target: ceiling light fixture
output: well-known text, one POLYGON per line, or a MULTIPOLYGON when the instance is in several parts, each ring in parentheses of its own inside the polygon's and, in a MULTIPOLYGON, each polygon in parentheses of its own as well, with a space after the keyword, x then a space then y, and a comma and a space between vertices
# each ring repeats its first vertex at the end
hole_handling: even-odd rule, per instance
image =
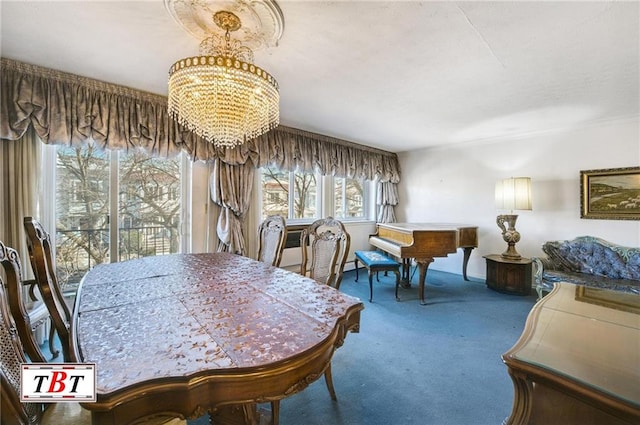
MULTIPOLYGON (((238 40, 231 40, 231 33, 239 30, 242 26, 240 18, 230 10, 220 10, 213 13, 213 23, 224 32, 223 36, 215 34, 210 30, 209 36, 200 42, 200 56, 188 57, 175 62, 169 71, 168 92, 168 110, 170 115, 182 125, 216 146, 227 148, 233 148, 274 128, 279 124, 279 88, 276 79, 267 72, 253 63, 253 50, 238 40)), ((239 2, 245 9, 247 4, 239 2)))

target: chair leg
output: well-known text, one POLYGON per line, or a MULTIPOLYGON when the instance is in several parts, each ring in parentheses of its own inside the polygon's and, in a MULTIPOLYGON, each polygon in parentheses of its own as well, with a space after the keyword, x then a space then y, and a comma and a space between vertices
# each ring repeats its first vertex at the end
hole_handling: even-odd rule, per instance
POLYGON ((280 401, 276 400, 271 402, 271 406, 272 418, 271 425, 278 425, 279 423, 279 411, 280 401))
POLYGON ((53 324, 54 323, 50 323, 49 340, 49 348, 52 355, 52 360, 58 357, 59 353, 59 350, 55 350, 54 343, 55 328, 53 324))
POLYGON ((369 302, 372 302, 373 292, 373 284, 372 282, 373 272, 370 270, 368 275, 369 279, 370 295, 369 302))
POLYGON ((327 368, 324 373, 325 381, 332 400, 337 401, 337 399, 333 384, 331 372, 331 365, 330 362, 327 368))
POLYGON ((357 256, 354 260, 354 264, 356 275, 355 282, 359 281, 358 280, 358 263, 357 256))

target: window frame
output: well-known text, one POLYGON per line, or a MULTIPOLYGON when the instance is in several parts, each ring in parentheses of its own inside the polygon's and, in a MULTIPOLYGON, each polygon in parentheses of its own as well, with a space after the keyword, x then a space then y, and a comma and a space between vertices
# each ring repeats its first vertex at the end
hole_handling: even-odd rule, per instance
MULTIPOLYGON (((43 159, 39 182, 40 190, 37 213, 44 228, 52 229, 50 233, 55 241, 57 232, 56 217, 56 205, 58 201, 56 195, 57 169, 57 151, 58 145, 42 143, 42 151, 43 159)), ((178 160, 180 168, 180 196, 180 218, 178 253, 191 253, 192 241, 192 235, 191 228, 193 219, 194 207, 192 199, 193 183, 193 164, 185 153, 180 153, 178 160)), ((119 232, 118 228, 124 225, 124 220, 120 223, 118 210, 119 198, 119 172, 120 150, 107 150, 106 155, 110 158, 109 171, 109 220, 108 224, 110 237, 109 262, 118 262, 118 251, 119 232), (114 221, 112 217, 119 217, 114 221)), ((57 240, 52 245, 54 257, 57 244, 57 240)))

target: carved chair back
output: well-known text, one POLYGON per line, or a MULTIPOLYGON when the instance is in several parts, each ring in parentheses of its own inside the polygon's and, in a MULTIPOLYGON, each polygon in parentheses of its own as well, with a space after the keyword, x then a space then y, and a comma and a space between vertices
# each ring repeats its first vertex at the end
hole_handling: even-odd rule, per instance
POLYGON ((259 240, 258 261, 264 262, 277 267, 280 265, 287 235, 286 222, 282 216, 277 215, 273 215, 267 217, 260 225, 258 231, 259 240))
MULTIPOLYGON (((19 338, 15 322, 9 313, 9 303, 6 295, 4 282, 0 281, 0 326, 0 384, 2 393, 0 410, 1 424, 28 424, 37 423, 44 409, 43 404, 33 403, 20 403, 20 370, 21 364, 26 362, 22 344, 19 338)), ((7 249, 0 241, 0 256, 6 256, 7 249)), ((10 256, 17 255, 14 250, 9 249, 10 256)))
POLYGON ((42 323, 32 323, 28 308, 24 289, 23 291, 21 264, 17 251, 4 245, 4 243, 0 242, 0 262, 5 274, 5 279, 3 286, 6 292, 6 301, 22 345, 30 359, 35 362, 46 362, 46 358, 40 349, 33 332, 42 323))
POLYGON ((331 217, 317 220, 308 227, 302 231, 301 238, 302 258, 301 273, 307 275, 317 281, 339 289, 342 278, 343 272, 350 246, 350 236, 341 222, 331 217))
POLYGON ((58 283, 55 273, 55 264, 52 253, 50 236, 43 228, 39 222, 30 217, 24 217, 24 226, 27 236, 27 243, 32 267, 42 297, 49 311, 54 326, 62 344, 64 362, 75 362, 72 346, 73 342, 70 334, 71 322, 71 312, 65 301, 62 291, 58 283))

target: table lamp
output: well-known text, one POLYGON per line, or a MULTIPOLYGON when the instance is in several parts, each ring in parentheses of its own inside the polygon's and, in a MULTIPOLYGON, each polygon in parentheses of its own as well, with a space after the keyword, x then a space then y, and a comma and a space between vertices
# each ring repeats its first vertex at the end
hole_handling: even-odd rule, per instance
POLYGON ((520 233, 515 229, 515 225, 518 215, 513 213, 514 210, 532 210, 531 193, 531 182, 529 177, 518 177, 500 180, 496 184, 495 191, 496 207, 499 209, 509 210, 510 214, 498 215, 496 222, 498 226, 502 231, 503 240, 508 244, 506 251, 501 254, 503 258, 512 259, 520 259, 521 255, 515 250, 515 245, 520 239, 520 233), (508 227, 504 226, 506 222, 508 227))

